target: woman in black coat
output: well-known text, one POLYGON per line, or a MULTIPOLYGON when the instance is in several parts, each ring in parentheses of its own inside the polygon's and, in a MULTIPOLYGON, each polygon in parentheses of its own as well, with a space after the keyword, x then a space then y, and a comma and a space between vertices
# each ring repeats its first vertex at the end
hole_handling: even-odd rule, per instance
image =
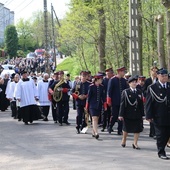
POLYGON ((134 149, 140 149, 138 146, 137 142, 138 142, 139 133, 143 130, 142 126, 144 113, 143 99, 143 95, 142 92, 138 89, 136 89, 137 83, 137 78, 135 77, 131 77, 128 81, 130 88, 127 89, 122 92, 120 108, 119 115, 119 120, 123 121, 123 130, 122 147, 125 147, 126 145, 126 140, 128 133, 134 133, 134 142, 132 145, 134 149))

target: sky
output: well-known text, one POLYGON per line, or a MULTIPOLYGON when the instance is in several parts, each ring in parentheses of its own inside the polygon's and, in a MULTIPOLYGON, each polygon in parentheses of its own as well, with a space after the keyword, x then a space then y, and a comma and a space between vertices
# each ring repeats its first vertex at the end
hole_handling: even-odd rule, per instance
MULTIPOLYGON (((0 3, 3 3, 5 7, 9 8, 11 10, 9 11, 14 11, 15 15, 15 24, 20 18, 29 19, 32 15, 32 13, 40 10, 44 11, 44 0, 0 0, 0 3)), ((51 2, 57 15, 59 19, 62 19, 65 15, 68 10, 68 8, 67 4, 69 4, 70 0, 47 0, 47 8, 50 13, 51 11, 51 2)))

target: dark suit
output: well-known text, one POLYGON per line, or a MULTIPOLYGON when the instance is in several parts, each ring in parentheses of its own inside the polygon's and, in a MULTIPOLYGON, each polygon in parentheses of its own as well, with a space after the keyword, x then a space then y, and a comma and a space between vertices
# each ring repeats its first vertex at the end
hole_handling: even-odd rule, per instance
MULTIPOLYGON (((76 99, 75 98, 76 104, 77 115, 76 118, 76 128, 78 129, 82 128, 81 129, 85 126, 85 119, 84 108, 86 104, 86 98, 82 100, 78 98, 78 95, 76 99)), ((92 84, 87 81, 83 82, 79 81, 81 82, 77 82, 73 88, 72 91, 72 93, 76 93, 74 92, 77 91, 79 92, 79 95, 87 95, 88 93, 89 85, 92 84)))
MULTIPOLYGON (((146 97, 147 91, 148 86, 149 86, 154 83, 151 77, 150 77, 146 79, 145 82, 144 86, 143 87, 144 96, 146 97)), ((154 126, 152 122, 150 122, 150 131, 149 135, 150 137, 154 137, 155 135, 155 130, 154 126)), ((158 80, 156 77, 156 82, 158 80)))
MULTIPOLYGON (((113 126, 118 119, 120 104, 121 99, 121 95, 122 91, 128 88, 128 86, 127 81, 123 78, 119 78, 116 76, 112 78, 111 78, 108 83, 107 96, 107 101, 111 101, 111 105, 112 115, 110 119, 110 123, 109 128, 108 130, 110 134, 112 130, 112 128, 113 126)), ((119 135, 122 131, 122 122, 120 121, 118 121, 118 133, 119 135)))
MULTIPOLYGON (((57 108, 56 107, 56 103, 54 99, 53 100, 53 96, 51 96, 52 100, 51 101, 52 115, 54 123, 55 122, 57 122, 58 118, 57 108)), ((55 81, 58 81, 53 79, 51 81, 50 79, 49 85, 49 89, 55 81)), ((50 95, 50 94, 49 93, 49 95, 50 95)))
MULTIPOLYGON (((102 113, 102 121, 103 131, 106 127, 107 125, 107 129, 108 128, 110 120, 111 114, 111 110, 109 106, 107 104, 107 110, 104 110, 103 108, 102 113)), ((109 79, 108 78, 104 78, 102 83, 104 87, 105 92, 107 92, 108 85, 109 79)), ((105 93, 105 98, 107 98, 107 93, 105 93)))
POLYGON ((167 143, 170 136, 170 83, 167 83, 167 87, 165 90, 159 82, 158 80, 156 83, 149 86, 147 91, 146 100, 146 119, 153 119, 157 141, 158 155, 165 155, 165 147, 167 143))
MULTIPOLYGON (((59 88, 62 88, 62 95, 61 100, 57 102, 58 116, 59 116, 58 119, 60 120, 58 120, 61 125, 63 122, 66 123, 68 122, 69 106, 69 97, 68 92, 70 89, 69 83, 65 81, 64 83, 59 86, 59 88), (63 117, 63 121, 62 119, 63 117)), ((60 82, 58 81, 60 80, 56 81, 49 87, 53 90, 54 90, 56 84, 60 82)))

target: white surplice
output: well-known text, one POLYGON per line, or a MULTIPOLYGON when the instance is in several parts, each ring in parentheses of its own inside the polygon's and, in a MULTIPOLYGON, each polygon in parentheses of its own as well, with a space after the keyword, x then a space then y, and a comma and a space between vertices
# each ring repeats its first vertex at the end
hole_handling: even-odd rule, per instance
POLYGON ((20 99, 21 100, 20 103, 20 107, 22 107, 32 105, 36 105, 36 102, 35 97, 37 97, 38 96, 36 87, 34 82, 30 77, 29 81, 23 81, 21 78, 17 84, 15 94, 16 99, 20 99))
POLYGON ((37 85, 38 93, 38 98, 39 100, 38 105, 43 106, 50 106, 51 103, 48 98, 48 90, 49 82, 45 82, 42 80, 40 80, 37 85))

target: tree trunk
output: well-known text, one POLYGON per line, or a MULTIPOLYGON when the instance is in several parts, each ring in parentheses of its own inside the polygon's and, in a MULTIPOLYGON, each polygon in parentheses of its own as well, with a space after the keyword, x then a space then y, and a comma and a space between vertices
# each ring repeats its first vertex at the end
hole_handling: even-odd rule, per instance
POLYGON ((167 56, 168 60, 167 63, 168 67, 168 71, 170 71, 170 12, 168 7, 167 9, 166 14, 167 18, 166 16, 166 24, 167 22, 166 26, 167 24, 166 28, 167 32, 166 30, 167 33, 166 34, 167 38, 166 36, 167 40, 167 56))
POLYGON ((106 21, 105 14, 103 6, 99 9, 98 8, 99 24, 99 36, 98 43, 99 59, 99 63, 100 71, 105 71, 106 67, 105 51, 105 47, 106 31, 106 21))
POLYGON ((138 30, 139 39, 138 44, 139 42, 139 69, 140 75, 143 75, 143 57, 142 56, 143 52, 142 48, 143 50, 142 46, 143 38, 143 31, 142 27, 143 29, 142 24, 143 26, 142 21, 142 7, 141 0, 139 0, 139 20, 138 18, 139 26, 139 32, 138 30))
POLYGON ((163 15, 158 15, 155 20, 157 23, 157 38, 158 52, 159 66, 162 68, 166 68, 165 57, 164 42, 164 19, 163 15))
POLYGON ((162 4, 165 6, 166 10, 166 30, 167 34, 166 32, 167 44, 167 56, 168 60, 167 63, 168 67, 168 71, 170 71, 170 10, 169 12, 170 6, 170 0, 162 0, 162 4))

